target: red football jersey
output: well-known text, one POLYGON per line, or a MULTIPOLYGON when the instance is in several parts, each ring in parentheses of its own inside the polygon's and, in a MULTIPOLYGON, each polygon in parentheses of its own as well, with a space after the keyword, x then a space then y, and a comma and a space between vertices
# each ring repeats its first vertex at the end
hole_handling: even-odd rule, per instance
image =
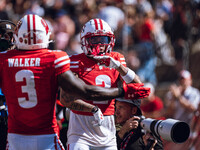
MULTIPOLYGON (((70 58, 71 62, 70 63, 70 67, 71 71, 77 74, 79 78, 80 78, 87 84, 91 85, 95 85, 109 88, 112 87, 117 87, 117 83, 119 80, 119 72, 115 69, 106 68, 102 66, 97 65, 97 63, 93 60, 89 58, 83 53, 76 55, 72 55, 70 58)), ((114 98, 113 100, 101 101, 91 101, 83 100, 91 104, 96 105, 100 108, 104 116, 105 115, 113 115, 115 110, 114 109, 114 103, 115 105, 114 98)), ((125 67, 126 65, 125 59, 123 55, 117 52, 111 52, 110 55, 112 57, 116 60, 120 61, 125 67)), ((85 115, 92 115, 92 113, 78 111, 72 110, 75 113, 85 115)))
POLYGON ((57 133, 57 125, 55 113, 55 105, 56 97, 58 89, 57 76, 58 75, 70 69, 70 60, 68 56, 65 52, 61 51, 53 51, 46 49, 42 49, 38 50, 26 51, 15 50, 11 50, 6 52, 0 53, 0 73, 1 83, 2 90, 5 96, 8 107, 8 133, 14 133, 30 135, 48 134, 57 133))

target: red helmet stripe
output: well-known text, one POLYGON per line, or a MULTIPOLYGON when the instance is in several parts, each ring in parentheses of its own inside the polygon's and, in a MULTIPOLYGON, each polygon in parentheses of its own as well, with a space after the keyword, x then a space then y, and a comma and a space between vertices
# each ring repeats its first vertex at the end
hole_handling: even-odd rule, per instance
POLYGON ((41 23, 42 23, 46 31, 46 35, 47 33, 48 35, 49 29, 48 25, 44 19, 41 19, 41 23))
POLYGON ((97 31, 98 29, 98 24, 96 19, 94 19, 95 27, 97 31))
POLYGON ((28 36, 28 43, 30 46, 31 42, 31 38, 30 35, 31 37, 30 32, 30 15, 27 15, 27 23, 28 27, 27 28, 28 32, 27 30, 28 36))
POLYGON ((101 19, 99 19, 100 25, 100 29, 103 30, 103 24, 101 19))
POLYGON ((36 26, 35 19, 35 15, 33 15, 33 43, 36 44, 36 26))

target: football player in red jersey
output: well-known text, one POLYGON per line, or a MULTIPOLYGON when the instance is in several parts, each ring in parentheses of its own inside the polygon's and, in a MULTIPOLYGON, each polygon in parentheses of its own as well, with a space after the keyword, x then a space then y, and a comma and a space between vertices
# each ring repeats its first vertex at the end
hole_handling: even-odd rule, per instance
POLYGON ((55 113, 55 102, 59 85, 64 91, 83 99, 96 100, 102 101, 103 100, 124 96, 128 98, 133 98, 132 92, 138 94, 141 96, 149 96, 149 89, 132 85, 126 85, 122 88, 103 88, 103 87, 87 85, 75 76, 70 70, 70 60, 68 56, 65 52, 57 50, 49 50, 48 48, 50 33, 47 23, 40 17, 34 14, 30 14, 24 16, 18 23, 14 35, 17 49, 7 51, 0 53, 0 86, 6 98, 6 102, 8 106, 8 139, 7 150, 22 150, 26 149, 30 150, 57 149, 64 149, 57 135, 58 129, 55 113))
MULTIPOLYGON (((125 84, 134 83, 139 87, 143 85, 140 80, 138 76, 131 70, 126 66, 125 59, 123 55, 117 52, 113 52, 114 42, 115 44, 115 38, 113 33, 110 27, 104 20, 98 19, 92 19, 85 24, 81 32, 81 42, 84 53, 73 55, 70 58, 71 61, 70 66, 71 71, 80 78, 87 84, 100 86, 108 88, 118 86, 118 81, 122 80, 125 84)), ((67 136, 68 139, 67 146, 69 150, 76 150, 81 149, 88 150, 92 149, 105 150, 117 150, 116 138, 115 133, 116 131, 115 126, 114 115, 115 107, 114 109, 115 99, 108 99, 105 101, 88 101, 87 99, 83 99, 82 103, 86 102, 90 104, 91 109, 93 105, 93 110, 89 112, 77 102, 82 100, 78 100, 73 102, 69 102, 68 106, 71 110, 70 115, 69 126, 67 136)), ((61 98, 67 97, 65 92, 61 92, 61 98)))

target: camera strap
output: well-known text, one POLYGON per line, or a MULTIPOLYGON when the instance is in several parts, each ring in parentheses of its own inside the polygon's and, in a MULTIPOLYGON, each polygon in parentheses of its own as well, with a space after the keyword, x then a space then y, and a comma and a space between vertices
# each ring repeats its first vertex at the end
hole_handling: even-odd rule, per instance
POLYGON ((126 148, 129 141, 134 132, 132 130, 123 140, 121 144, 120 150, 125 150, 125 148, 126 148))

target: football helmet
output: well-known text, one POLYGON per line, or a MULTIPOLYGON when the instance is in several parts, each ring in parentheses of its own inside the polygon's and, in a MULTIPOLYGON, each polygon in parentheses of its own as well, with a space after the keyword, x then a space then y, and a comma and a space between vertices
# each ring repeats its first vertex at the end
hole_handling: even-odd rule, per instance
POLYGON ((96 18, 97 19, 92 19, 89 21, 84 25, 80 34, 82 48, 85 54, 88 55, 92 56, 101 55, 105 55, 111 52, 113 49, 115 42, 115 37, 113 32, 111 28, 104 20, 96 18), (105 46, 105 50, 102 54, 102 52, 100 52, 100 46, 105 46))
POLYGON ((13 44, 14 37, 13 39, 14 30, 16 25, 12 22, 8 20, 0 20, 0 51, 3 51, 8 50, 12 48, 13 48, 14 42, 13 44))
POLYGON ((18 49, 27 50, 32 50, 37 49, 48 48, 48 46, 50 42, 49 40, 51 32, 50 33, 49 27, 45 20, 38 16, 39 15, 32 14, 28 14, 30 15, 26 15, 17 23, 17 27, 16 27, 14 36, 16 45, 18 49))

